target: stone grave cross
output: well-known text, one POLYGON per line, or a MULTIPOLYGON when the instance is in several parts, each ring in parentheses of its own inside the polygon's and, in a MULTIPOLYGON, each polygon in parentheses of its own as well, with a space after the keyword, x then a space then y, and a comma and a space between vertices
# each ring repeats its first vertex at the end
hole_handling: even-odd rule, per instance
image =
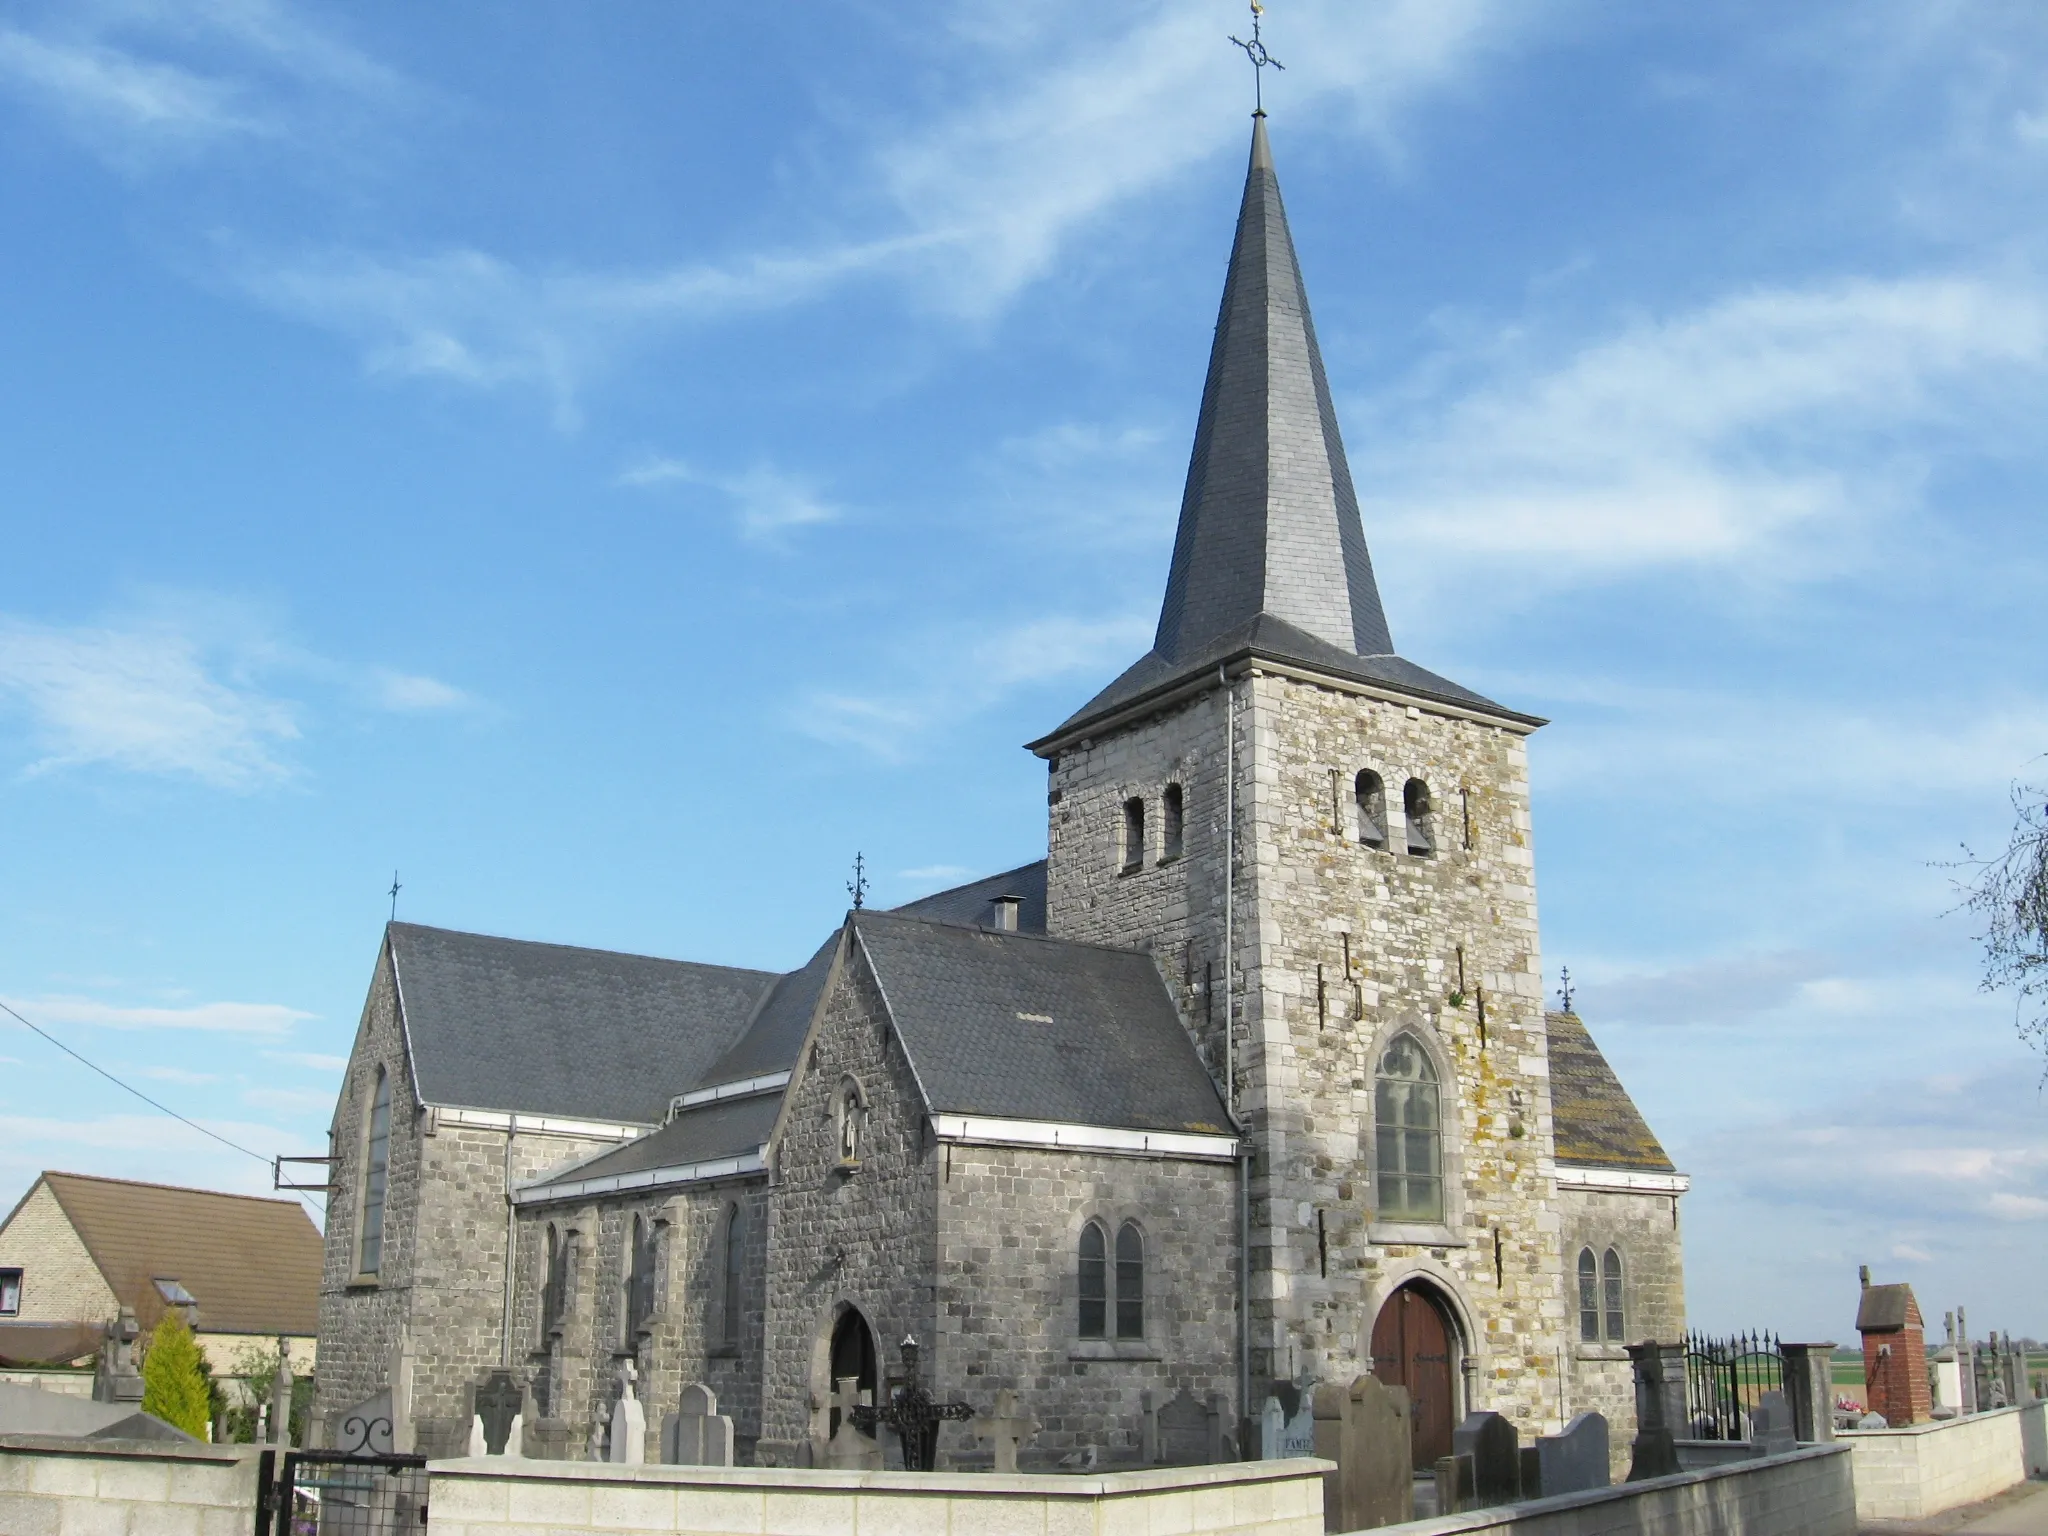
POLYGON ((1014 1474, 1017 1470, 1017 1453, 1021 1444, 1035 1436, 1043 1427, 1040 1422, 1017 1413, 1016 1392, 1004 1388, 996 1396, 993 1415, 976 1417, 975 1424, 978 1437, 990 1443, 994 1453, 994 1472, 1014 1474))

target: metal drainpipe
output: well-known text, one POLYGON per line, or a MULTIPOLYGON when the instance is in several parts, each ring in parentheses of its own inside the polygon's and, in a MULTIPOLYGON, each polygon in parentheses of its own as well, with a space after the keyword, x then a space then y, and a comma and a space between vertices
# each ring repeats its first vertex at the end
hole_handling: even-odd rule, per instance
POLYGON ((501 1367, 509 1369, 511 1365, 511 1328, 514 1292, 514 1269, 516 1242, 516 1207, 513 1200, 513 1142, 517 1132, 517 1113, 509 1116, 504 1161, 504 1196, 507 1208, 506 1250, 503 1295, 503 1313, 501 1331, 501 1367))

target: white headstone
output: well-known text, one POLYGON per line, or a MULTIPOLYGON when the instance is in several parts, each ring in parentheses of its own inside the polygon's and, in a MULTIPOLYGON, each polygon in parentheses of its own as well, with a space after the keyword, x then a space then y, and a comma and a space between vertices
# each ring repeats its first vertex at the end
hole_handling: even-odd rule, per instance
POLYGON ((636 1369, 631 1359, 622 1362, 619 1372, 620 1393, 612 1414, 609 1459, 614 1464, 639 1465, 645 1462, 645 1412, 635 1393, 636 1369))
POLYGON ((523 1413, 514 1415, 510 1425, 503 1455, 512 1458, 523 1458, 523 1435, 524 1417, 523 1413))
POLYGON ((484 1457, 489 1454, 486 1434, 481 1415, 473 1414, 468 1443, 467 1455, 471 1457, 484 1457))
POLYGON ((1278 1398, 1270 1395, 1265 1399, 1261 1413, 1261 1428, 1260 1447, 1262 1459, 1282 1459, 1287 1453, 1282 1449, 1281 1442, 1286 1422, 1285 1411, 1278 1398))

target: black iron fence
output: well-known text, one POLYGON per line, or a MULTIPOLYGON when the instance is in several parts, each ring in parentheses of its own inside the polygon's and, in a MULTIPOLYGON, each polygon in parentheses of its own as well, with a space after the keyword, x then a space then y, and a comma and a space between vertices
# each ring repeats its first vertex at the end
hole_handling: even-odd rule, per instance
POLYGON ((428 1485, 424 1456, 353 1454, 336 1451, 301 1450, 278 1453, 266 1450, 260 1458, 255 1536, 421 1536, 428 1524, 428 1485))
POLYGON ((1749 1415, 1765 1392, 1784 1390, 1783 1359, 1778 1338, 1767 1332, 1751 1332, 1715 1338, 1693 1332, 1686 1336, 1687 1438, 1736 1441, 1750 1439, 1749 1415))

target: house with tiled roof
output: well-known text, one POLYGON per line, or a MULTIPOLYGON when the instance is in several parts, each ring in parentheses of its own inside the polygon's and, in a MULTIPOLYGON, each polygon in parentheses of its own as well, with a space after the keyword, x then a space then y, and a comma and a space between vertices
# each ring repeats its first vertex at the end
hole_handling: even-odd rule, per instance
POLYGON ((182 1311, 216 1372, 226 1372, 247 1346, 271 1346, 284 1337, 300 1375, 312 1372, 317 1331, 323 1236, 298 1201, 46 1170, 0 1224, 0 1356, 22 1363, 65 1363, 90 1351, 90 1337, 127 1307, 146 1333, 171 1309, 182 1311))
POLYGON ((488 1403, 487 1444, 521 1404, 527 1455, 651 1459, 687 1385, 710 1387, 746 1461, 859 1466, 934 1452, 967 1464, 988 1453, 956 1430, 909 1448, 873 1441, 847 1409, 887 1400, 911 1337, 933 1394, 987 1411, 1005 1390, 1042 1426, 1023 1464, 1256 1455, 1265 1405, 1296 1415, 1313 1387, 1371 1372, 1409 1392, 1418 1467, 1449 1451, 1452 1426, 1478 1408, 1508 1414, 1527 1438, 1597 1408, 1626 1446, 1635 1411, 1622 1345, 1684 1330, 1678 1203, 1687 1186, 1577 1016, 1544 1012, 1527 741, 1544 723, 1399 654, 1384 611, 1262 116, 1257 119, 1158 624, 1149 650, 1029 748, 1046 767, 1047 857, 885 913, 856 907, 801 965, 781 974, 389 924, 332 1124, 334 1176, 321 1304, 320 1415, 332 1424, 366 1403, 391 1408, 396 1438, 433 1455, 461 1449, 488 1403))

